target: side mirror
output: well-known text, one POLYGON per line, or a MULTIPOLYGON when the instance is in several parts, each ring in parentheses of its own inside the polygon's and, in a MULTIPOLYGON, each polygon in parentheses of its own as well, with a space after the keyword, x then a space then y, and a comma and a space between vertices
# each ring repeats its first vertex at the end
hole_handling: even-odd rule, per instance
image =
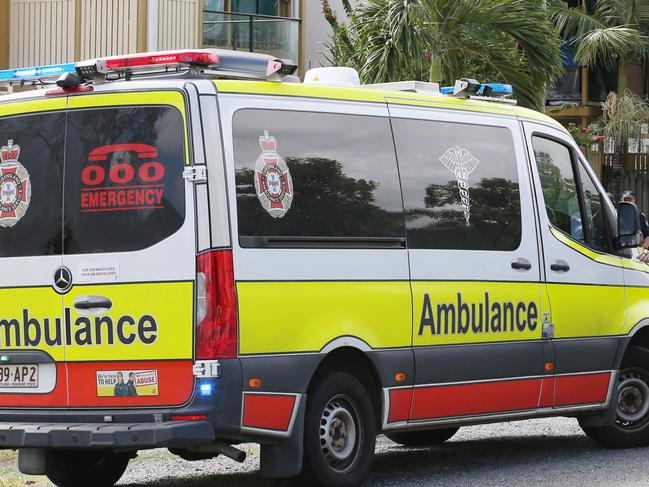
POLYGON ((642 235, 640 232, 640 212, 635 204, 628 202, 620 202, 618 209, 618 237, 617 242, 619 248, 627 248, 636 247, 642 243, 643 239, 642 235))

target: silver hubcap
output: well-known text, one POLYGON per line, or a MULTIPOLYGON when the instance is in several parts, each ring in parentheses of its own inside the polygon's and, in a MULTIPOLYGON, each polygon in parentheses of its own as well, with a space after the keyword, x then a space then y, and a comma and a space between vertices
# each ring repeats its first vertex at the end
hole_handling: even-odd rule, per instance
POLYGON ((649 386, 638 376, 634 374, 625 374, 622 379, 618 387, 618 417, 625 422, 635 422, 640 420, 646 415, 649 410, 649 386))
POLYGON ((360 435, 355 418, 357 417, 356 410, 349 398, 345 396, 336 396, 328 402, 324 409, 321 417, 319 434, 322 453, 329 465, 336 470, 346 470, 354 461, 358 451, 357 445, 360 435))

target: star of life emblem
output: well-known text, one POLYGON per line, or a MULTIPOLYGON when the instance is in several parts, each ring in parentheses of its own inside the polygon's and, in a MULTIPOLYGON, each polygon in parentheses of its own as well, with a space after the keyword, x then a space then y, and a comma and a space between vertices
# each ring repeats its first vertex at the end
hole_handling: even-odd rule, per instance
POLYGON ((20 153, 20 145, 13 145, 13 140, 9 140, 7 145, 0 148, 0 227, 11 227, 17 224, 20 219, 24 216, 29 206, 31 198, 31 186, 30 177, 28 171, 18 160, 20 153))
POLYGON ((448 148, 439 159, 455 176, 460 194, 461 205, 463 209, 466 225, 469 226, 470 222, 470 206, 469 183, 468 178, 478 165, 480 161, 467 150, 459 147, 448 148))
POLYGON ((259 137, 259 142, 262 152, 255 163, 255 187, 258 198, 265 210, 274 218, 282 218, 290 208, 293 198, 293 187, 289 169, 282 157, 277 152, 277 140, 265 130, 264 135, 259 137))

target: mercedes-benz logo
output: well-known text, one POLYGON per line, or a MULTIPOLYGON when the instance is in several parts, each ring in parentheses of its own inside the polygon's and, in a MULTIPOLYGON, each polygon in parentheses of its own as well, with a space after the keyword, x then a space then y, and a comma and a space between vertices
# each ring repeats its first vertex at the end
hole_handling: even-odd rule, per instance
POLYGON ((61 293, 65 292, 69 290, 72 284, 72 275, 70 271, 67 267, 62 266, 58 268, 55 272, 54 277, 54 286, 57 291, 61 293))

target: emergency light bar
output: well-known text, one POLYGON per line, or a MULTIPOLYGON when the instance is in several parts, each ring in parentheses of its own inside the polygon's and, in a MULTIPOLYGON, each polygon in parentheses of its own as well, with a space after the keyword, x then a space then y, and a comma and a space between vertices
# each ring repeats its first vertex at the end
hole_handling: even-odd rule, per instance
MULTIPOLYGON (((508 96, 513 94, 513 90, 512 86, 508 84, 496 83, 485 83, 480 85, 480 88, 476 91, 475 95, 482 96, 508 96), (491 90, 489 93, 489 88, 491 90)), ((455 87, 451 86, 449 87, 444 87, 440 88, 440 93, 447 95, 453 95, 455 87)))
POLYGON ((227 76, 235 76, 268 79, 273 76, 279 77, 293 73, 298 67, 291 62, 262 54, 214 49, 185 51, 171 51, 136 54, 95 59, 77 63, 75 72, 85 79, 105 78, 110 73, 122 74, 131 76, 139 74, 149 74, 153 71, 157 72, 164 71, 197 68, 208 74, 227 76))
MULTIPOLYGON (((474 93, 479 96, 509 96, 514 94, 514 89, 513 91, 512 85, 508 85, 503 83, 482 83, 478 89, 479 90, 474 93)), ((439 90, 443 95, 452 95, 455 88, 454 86, 445 86, 439 90)))
POLYGON ((57 77, 64 73, 75 72, 76 66, 74 63, 67 63, 65 64, 51 65, 4 70, 0 71, 0 83, 34 80, 52 77, 57 77))

